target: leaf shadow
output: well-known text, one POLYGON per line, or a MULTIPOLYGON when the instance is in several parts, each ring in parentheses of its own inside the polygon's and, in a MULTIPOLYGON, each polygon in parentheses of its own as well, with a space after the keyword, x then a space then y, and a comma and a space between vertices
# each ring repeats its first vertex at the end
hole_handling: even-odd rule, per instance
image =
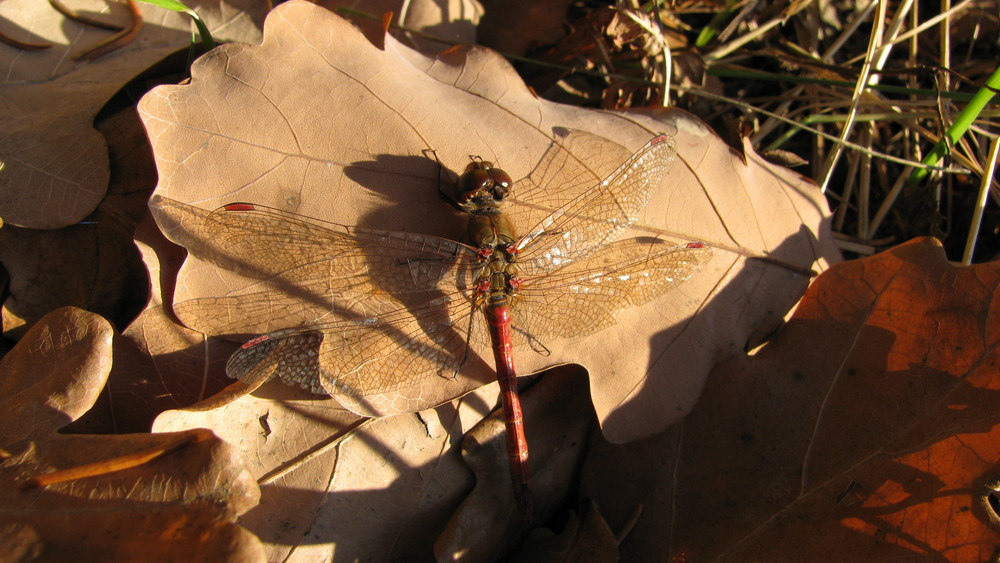
MULTIPOLYGON (((676 412, 662 415, 672 424, 688 414, 702 390, 707 373, 719 360, 755 347, 763 336, 772 334, 781 326, 785 312, 793 307, 809 284, 809 277, 762 260, 730 254, 733 258, 728 270, 738 269, 720 292, 712 294, 696 313, 651 336, 648 342, 649 355, 645 374, 640 383, 617 408, 609 413, 603 423, 604 428, 626 428, 635 439, 663 431, 666 425, 644 422, 641 415, 637 421, 637 413, 663 412, 664 404, 675 405, 676 412), (743 342, 743 349, 718 349, 712 345, 721 340, 743 342), (734 338, 702 340, 697 335, 710 335, 718 330, 726 330, 734 338), (747 288, 766 293, 767 300, 751 300, 752 295, 746 295, 747 288), (742 302, 747 304, 743 310, 727 310, 725 303, 742 302), (650 428, 643 430, 641 424, 645 424, 650 428)), ((772 251, 771 256, 780 259, 789 254, 783 246, 794 244, 787 240, 772 251)), ((803 226, 799 236, 810 236, 803 226)), ((682 285, 673 291, 680 295, 684 289, 682 285)))

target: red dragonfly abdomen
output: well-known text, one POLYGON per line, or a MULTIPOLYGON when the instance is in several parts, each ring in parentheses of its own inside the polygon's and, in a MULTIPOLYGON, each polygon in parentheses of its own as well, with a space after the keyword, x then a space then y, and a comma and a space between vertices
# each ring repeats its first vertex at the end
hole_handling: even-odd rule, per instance
POLYGON ((528 461, 528 446, 524 431, 523 414, 518 393, 517 377, 513 361, 512 338, 509 309, 505 302, 487 304, 484 309, 494 352, 497 376, 505 416, 507 448, 511 474, 516 501, 524 514, 530 516, 531 512, 528 485, 529 478, 528 461))

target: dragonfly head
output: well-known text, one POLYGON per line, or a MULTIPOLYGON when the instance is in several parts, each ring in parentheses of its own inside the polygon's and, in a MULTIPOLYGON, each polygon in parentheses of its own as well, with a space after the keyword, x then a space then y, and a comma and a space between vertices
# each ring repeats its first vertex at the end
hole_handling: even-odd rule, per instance
POLYGON ((513 183, 511 177, 501 169, 493 167, 493 163, 474 158, 465 171, 459 178, 455 186, 454 203, 463 210, 473 214, 490 215, 499 213, 499 207, 510 194, 510 190, 513 183))

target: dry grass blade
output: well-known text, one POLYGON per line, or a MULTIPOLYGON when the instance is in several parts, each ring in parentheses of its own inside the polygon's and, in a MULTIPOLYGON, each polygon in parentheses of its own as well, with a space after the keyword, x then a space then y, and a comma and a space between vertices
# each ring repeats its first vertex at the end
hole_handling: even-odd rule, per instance
MULTIPOLYGON (((990 84, 989 74, 996 69, 997 47, 985 39, 1000 31, 995 3, 967 0, 932 11, 916 3, 837 3, 799 2, 789 6, 743 5, 715 13, 709 22, 702 6, 657 6, 649 18, 632 19, 657 25, 637 26, 652 44, 661 39, 670 45, 676 104, 706 118, 717 130, 727 130, 733 120, 749 121, 754 144, 796 155, 812 165, 807 173, 822 186, 835 210, 840 247, 865 256, 917 235, 933 235, 943 240, 950 256, 959 257, 976 199, 965 178, 970 172, 982 178, 987 147, 998 113, 993 106, 970 107, 969 127, 954 135, 959 140, 942 165, 924 158, 962 116, 975 88, 990 84), (687 49, 689 38, 701 26, 696 44, 704 53, 687 49)), ((605 108, 622 109, 661 100, 659 73, 651 73, 664 61, 650 53, 641 59, 643 72, 633 67, 640 41, 624 29, 606 24, 618 14, 594 9, 578 21, 578 29, 552 47, 532 53, 536 66, 522 65, 530 85, 550 99, 600 100, 605 108), (580 89, 584 79, 598 92, 580 89), (564 63, 576 56, 574 67, 564 63)), ((1000 235, 984 231, 977 256, 991 256, 1000 251, 1000 235)), ((1000 216, 995 207, 986 206, 987 219, 1000 216)), ((617 8, 628 19, 631 8, 617 8)), ((994 201, 1000 192, 993 183, 994 201)))
MULTIPOLYGON (((720 34, 701 59, 707 68, 699 81, 679 77, 680 105, 697 109, 700 101, 713 104, 719 124, 736 118, 756 123, 752 139, 772 150, 793 151, 813 164, 810 174, 825 189, 836 214, 835 224, 842 247, 866 255, 917 235, 930 234, 942 239, 951 256, 960 257, 977 198, 964 179, 970 170, 983 178, 989 137, 994 135, 996 110, 986 105, 969 119, 975 121, 950 154, 951 164, 929 167, 921 162, 926 151, 943 137, 972 95, 970 90, 981 86, 996 69, 996 46, 983 40, 1000 30, 995 2, 963 1, 934 12, 914 2, 821 5, 812 1, 800 3, 780 14, 761 6, 735 14, 725 32, 720 34), (912 186, 911 171, 920 170, 922 188, 912 186), (716 75, 722 81, 714 85, 705 78, 716 75)), ((995 233, 983 232, 977 256, 990 256, 1000 251, 1000 240, 995 233)), ((998 217, 996 207, 986 206, 986 217, 998 217)), ((994 202, 999 193, 993 183, 994 202)))

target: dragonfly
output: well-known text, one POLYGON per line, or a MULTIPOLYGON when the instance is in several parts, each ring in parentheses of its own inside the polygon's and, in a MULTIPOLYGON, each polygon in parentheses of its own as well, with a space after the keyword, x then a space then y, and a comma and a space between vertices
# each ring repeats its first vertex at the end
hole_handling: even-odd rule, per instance
MULTIPOLYGON (((469 216, 464 242, 423 234, 344 226, 250 203, 230 203, 206 216, 202 236, 218 251, 234 257, 227 266, 262 281, 239 295, 223 296, 213 301, 230 315, 276 323, 284 315, 301 320, 295 325, 247 340, 227 361, 228 376, 255 385, 274 376, 315 393, 335 396, 347 409, 369 417, 426 409, 431 390, 492 356, 504 413, 509 463, 515 500, 521 511, 530 514, 528 450, 515 366, 515 351, 549 355, 551 342, 590 335, 614 325, 616 312, 652 301, 690 277, 712 258, 712 248, 701 241, 675 245, 647 237, 618 240, 638 219, 675 157, 674 143, 668 135, 657 135, 602 181, 574 195, 520 234, 504 209, 516 186, 507 172, 480 158, 473 158, 446 198, 469 216)), ((190 315, 207 300, 199 299, 179 304, 190 315)))

